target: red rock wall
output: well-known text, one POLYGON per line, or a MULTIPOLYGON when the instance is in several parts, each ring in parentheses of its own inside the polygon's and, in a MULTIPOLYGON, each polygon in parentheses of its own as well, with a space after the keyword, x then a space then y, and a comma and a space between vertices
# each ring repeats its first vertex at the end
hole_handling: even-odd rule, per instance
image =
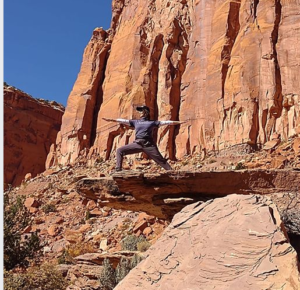
POLYGON ((27 173, 31 173, 32 177, 45 170, 45 162, 50 149, 51 144, 55 142, 57 134, 60 130, 62 117, 64 108, 55 102, 49 103, 45 101, 37 100, 26 94, 12 87, 4 87, 4 183, 15 186, 19 185, 27 173))
POLYGON ((113 5, 113 15, 111 29, 106 32, 100 29, 95 30, 92 38, 85 51, 79 76, 69 97, 67 108, 63 119, 62 130, 57 142, 58 163, 71 163, 81 154, 89 152, 90 156, 99 154, 108 158, 116 147, 130 142, 133 137, 130 130, 125 129, 121 126, 103 121, 101 117, 118 118, 136 118, 135 106, 146 103, 151 109, 152 118, 163 120, 189 120, 186 124, 176 127, 170 126, 159 130, 157 136, 158 144, 162 153, 169 158, 179 158, 186 154, 197 153, 211 149, 220 150, 232 145, 246 143, 251 145, 262 144, 269 140, 272 133, 280 133, 283 140, 300 133, 300 112, 299 103, 300 87, 299 74, 300 52, 300 0, 177 0, 114 0, 113 5))

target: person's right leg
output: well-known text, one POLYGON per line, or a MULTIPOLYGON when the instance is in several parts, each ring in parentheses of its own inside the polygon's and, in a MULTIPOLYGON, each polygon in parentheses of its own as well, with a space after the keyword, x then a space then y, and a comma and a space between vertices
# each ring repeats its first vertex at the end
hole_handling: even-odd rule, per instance
POLYGON ((143 152, 143 150, 142 146, 136 143, 132 143, 121 147, 117 149, 116 154, 117 159, 116 164, 116 171, 121 171, 122 169, 122 165, 123 157, 126 155, 134 154, 138 153, 143 152))
POLYGON ((148 156, 148 157, 152 159, 158 164, 166 170, 172 170, 171 166, 169 164, 166 159, 162 156, 157 147, 158 146, 150 146, 148 147, 144 147, 143 150, 148 156))

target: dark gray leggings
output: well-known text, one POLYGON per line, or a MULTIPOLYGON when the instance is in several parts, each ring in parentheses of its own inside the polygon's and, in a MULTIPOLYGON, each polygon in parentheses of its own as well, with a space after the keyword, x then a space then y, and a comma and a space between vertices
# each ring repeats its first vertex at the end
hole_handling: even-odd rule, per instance
POLYGON ((160 153, 156 145, 153 145, 146 147, 136 143, 132 143, 118 148, 116 153, 117 157, 117 163, 116 165, 117 169, 122 169, 122 165, 123 157, 126 155, 134 154, 143 152, 146 153, 149 158, 153 160, 162 167, 166 170, 172 170, 171 166, 169 165, 167 161, 160 153))

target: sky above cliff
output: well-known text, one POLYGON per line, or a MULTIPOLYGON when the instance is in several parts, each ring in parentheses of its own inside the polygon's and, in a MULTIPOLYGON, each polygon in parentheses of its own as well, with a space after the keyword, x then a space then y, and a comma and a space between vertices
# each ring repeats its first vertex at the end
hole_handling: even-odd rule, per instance
POLYGON ((4 81, 9 84, 29 94, 35 98, 54 100, 66 106, 68 96, 71 91, 80 69, 83 52, 92 35, 93 30, 97 27, 109 28, 111 19, 111 0, 22 0, 4 0, 4 81))

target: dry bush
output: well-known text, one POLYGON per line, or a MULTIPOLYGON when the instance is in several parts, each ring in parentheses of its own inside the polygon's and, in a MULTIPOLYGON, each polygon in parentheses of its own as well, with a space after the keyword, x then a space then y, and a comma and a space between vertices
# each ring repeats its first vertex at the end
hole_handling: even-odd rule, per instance
POLYGON ((131 260, 127 258, 122 257, 116 269, 116 282, 118 283, 125 278, 125 277, 130 271, 132 269, 131 264, 131 260))
POLYGON ((145 242, 146 240, 144 236, 137 237, 134 235, 128 235, 122 240, 121 244, 122 250, 133 251, 137 251, 138 249, 137 247, 138 243, 145 242))
POLYGON ((103 287, 104 290, 113 290, 117 283, 116 280, 116 274, 114 269, 110 263, 108 259, 104 259, 103 264, 103 269, 100 275, 100 279, 99 277, 100 282, 103 287))
POLYGON ((91 242, 78 242, 80 243, 71 244, 67 249, 67 251, 71 257, 76 257, 80 255, 82 255, 88 253, 92 253, 96 252, 96 250, 91 242))
POLYGON ((100 289, 109 290, 114 289, 115 286, 126 277, 127 274, 143 260, 143 259, 144 258, 137 254, 136 254, 131 258, 121 258, 121 259, 116 269, 116 270, 113 268, 108 259, 105 259, 103 263, 103 269, 100 276, 100 283, 104 287, 100 289))
POLYGON ((24 289, 27 283, 25 274, 13 273, 12 271, 8 271, 4 270, 4 290, 9 290, 24 289))
POLYGON ((49 263, 45 263, 39 267, 35 267, 31 268, 25 273, 20 273, 4 272, 4 290, 20 290, 18 289, 27 290, 63 290, 67 287, 67 283, 62 274, 62 273, 57 270, 54 264, 49 263))
POLYGON ((59 256, 57 260, 58 264, 76 264, 75 260, 70 256, 69 252, 65 249, 64 250, 60 256, 59 256))
POLYGON ((45 204, 42 208, 43 212, 45 213, 56 212, 57 210, 56 211, 56 206, 53 204, 45 204))
POLYGON ((151 244, 147 241, 146 240, 144 241, 138 242, 137 245, 137 250, 141 252, 145 252, 146 251, 150 248, 151 244))
POLYGON ((143 257, 138 254, 135 254, 131 259, 131 269, 135 268, 143 259, 143 257))

